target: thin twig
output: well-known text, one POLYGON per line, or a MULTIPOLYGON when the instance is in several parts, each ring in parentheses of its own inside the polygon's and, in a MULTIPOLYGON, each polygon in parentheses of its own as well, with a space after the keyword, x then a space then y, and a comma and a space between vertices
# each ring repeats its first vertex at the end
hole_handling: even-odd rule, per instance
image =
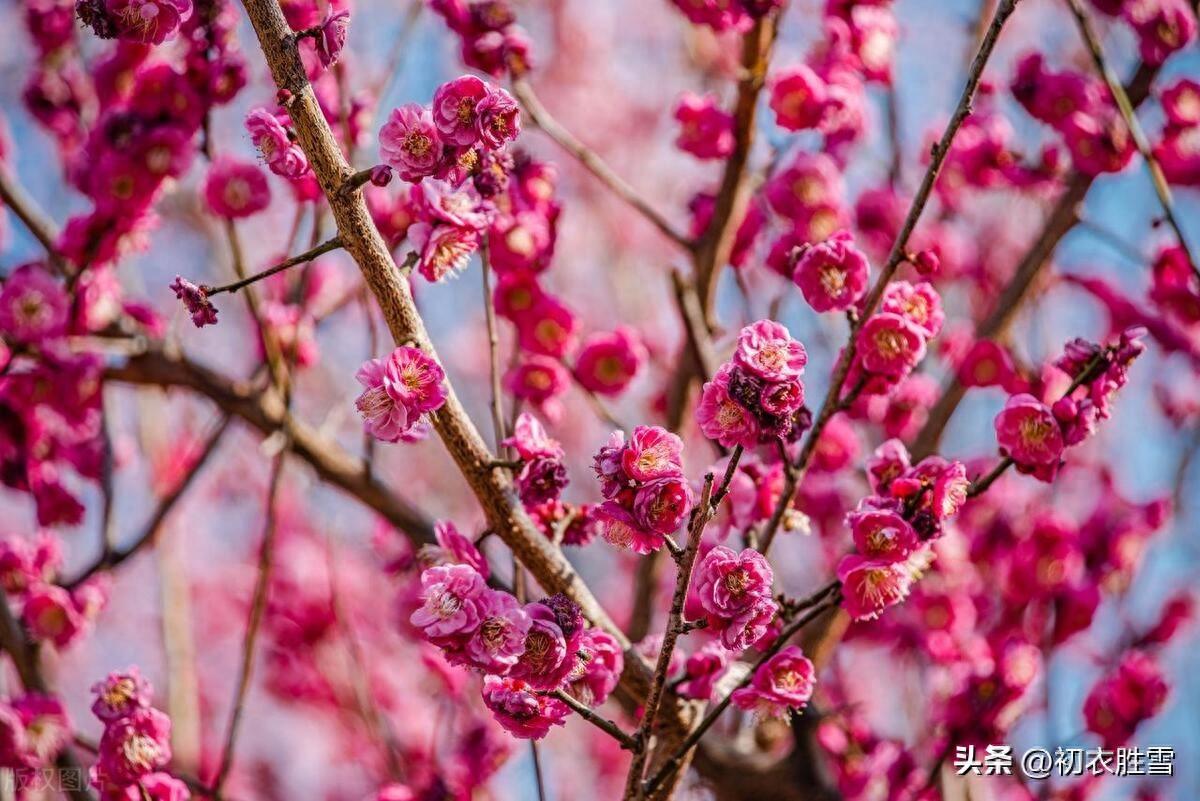
POLYGON ((500 453, 501 443, 507 436, 503 411, 499 357, 499 342, 496 317, 492 294, 490 252, 486 235, 481 241, 480 246, 482 284, 487 336, 489 352, 490 404, 493 425, 494 439, 493 447, 496 453, 500 453))
POLYGON ((518 78, 513 81, 513 91, 525 112, 534 124, 571 155, 616 195, 637 211, 666 236, 684 249, 690 251, 693 246, 690 240, 681 234, 627 182, 619 176, 590 148, 579 140, 550 114, 525 78, 518 78))
POLYGON ((218 287, 202 287, 207 295, 211 296, 227 292, 235 293, 247 286, 302 263, 310 262, 324 254, 341 247, 341 239, 335 236, 311 249, 300 254, 291 257, 261 272, 245 277, 240 280, 218 287))
POLYGON ((273 464, 267 492, 265 525, 259 552, 257 578, 248 616, 247 626, 243 639, 241 659, 232 710, 228 723, 218 771, 211 785, 214 795, 219 795, 232 769, 237 739, 254 665, 255 646, 265 612, 273 564, 274 545, 277 528, 277 503, 287 449, 276 455, 273 464))
POLYGON ((1165 216, 1173 230, 1194 274, 1200 278, 1200 269, 1178 219, 1169 185, 1138 119, 1129 96, 1106 59, 1101 42, 1092 24, 1090 16, 1079 0, 1065 0, 1076 20, 1082 37, 1097 69, 1103 78, 1140 154, 1146 163, 1152 182, 1165 216))
POLYGON ((554 697, 566 704, 582 718, 611 736, 626 750, 634 750, 635 742, 632 736, 623 731, 616 723, 603 717, 562 690, 558 690, 551 693, 554 697))
POLYGON ((13 175, 5 167, 0 167, 0 199, 17 217, 41 245, 46 252, 54 266, 61 272, 65 272, 65 266, 57 247, 58 234, 55 224, 26 192, 13 175))
POLYGON ((682 631, 683 610, 704 527, 711 515, 714 477, 710 472, 705 478, 700 500, 693 513, 686 546, 678 561, 678 575, 667 626, 661 643, 653 677, 644 707, 642 720, 634 735, 635 749, 628 776, 625 797, 630 800, 641 797, 641 787, 652 731, 663 696, 671 659, 676 642, 682 631))
POLYGON ((154 542, 165 520, 192 484, 216 449, 227 429, 231 419, 230 414, 225 414, 209 436, 186 472, 172 490, 160 499, 150 518, 143 527, 139 536, 131 543, 123 548, 105 549, 99 558, 73 579, 63 584, 66 589, 74 589, 100 571, 116 567, 135 555, 144 547, 154 542))
POLYGON ((642 783, 650 739, 664 694, 672 656, 679 636, 688 629, 682 617, 695 563, 705 528, 715 515, 721 502, 726 496, 744 450, 739 445, 731 454, 720 484, 714 487, 714 477, 712 473, 706 475, 698 504, 692 513, 687 544, 678 561, 678 575, 667 626, 660 649, 653 678, 644 708, 642 722, 633 736, 635 749, 626 789, 626 798, 639 798, 642 794, 642 783))

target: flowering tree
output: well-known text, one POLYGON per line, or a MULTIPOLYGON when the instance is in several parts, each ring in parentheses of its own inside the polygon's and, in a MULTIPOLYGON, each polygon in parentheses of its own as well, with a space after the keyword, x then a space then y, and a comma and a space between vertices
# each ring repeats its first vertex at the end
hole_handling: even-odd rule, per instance
POLYGON ((705 0, 586 2, 268 0, 22 0, 3 11, 12 26, 0 186, 7 228, 0 268, 0 535, 0 778, 6 795, 131 801, 305 796, 392 801, 496 798, 989 799, 1196 798, 1200 777, 1193 763, 1167 778, 1160 746, 1200 752, 1184 726, 1189 688, 1171 667, 1190 622, 1195 556, 1179 548, 1200 424, 1200 272, 1184 221, 1200 178, 1200 113, 1195 6, 1187 0, 986 0, 957 19, 937 3, 895 9, 887 0, 705 0), (1003 749, 1099 756, 1047 779, 1003 749), (1175 577, 1140 576, 1163 553, 1175 577))

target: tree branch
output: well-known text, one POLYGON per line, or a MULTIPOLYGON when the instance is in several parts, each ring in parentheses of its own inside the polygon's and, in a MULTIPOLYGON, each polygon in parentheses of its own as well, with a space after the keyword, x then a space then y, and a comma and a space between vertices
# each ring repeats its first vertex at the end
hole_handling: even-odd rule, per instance
POLYGON ((336 443, 297 419, 285 408, 281 398, 273 390, 261 390, 246 382, 237 382, 189 360, 178 352, 152 347, 145 352, 131 357, 122 364, 106 367, 104 378, 130 384, 186 388, 205 396, 225 412, 238 417, 267 437, 282 430, 291 442, 291 452, 308 463, 322 480, 340 488, 373 510, 419 545, 434 542, 432 521, 367 472, 362 462, 347 453, 336 443))
POLYGON ((638 212, 668 238, 687 251, 692 251, 693 243, 680 233, 629 184, 619 176, 591 149, 580 141, 555 119, 543 105, 526 78, 514 78, 512 85, 514 94, 520 102, 523 109, 532 122, 556 143, 573 157, 616 195, 638 212))
MULTIPOLYGON (((341 194, 338 190, 353 173, 343 156, 307 80, 297 49, 277 0, 243 0, 278 89, 287 89, 293 97, 289 110, 301 146, 328 201, 344 246, 354 259, 380 305, 394 341, 411 343, 436 359, 437 355, 414 303, 409 286, 396 272, 393 260, 359 193, 341 194)), ((482 506, 490 528, 504 541, 547 592, 562 592, 577 603, 588 621, 612 635, 624 650, 626 668, 621 680, 629 698, 643 698, 650 679, 649 667, 605 611, 562 552, 545 538, 528 517, 508 476, 489 467, 495 456, 490 453, 448 381, 447 400, 432 417, 434 427, 482 506)))

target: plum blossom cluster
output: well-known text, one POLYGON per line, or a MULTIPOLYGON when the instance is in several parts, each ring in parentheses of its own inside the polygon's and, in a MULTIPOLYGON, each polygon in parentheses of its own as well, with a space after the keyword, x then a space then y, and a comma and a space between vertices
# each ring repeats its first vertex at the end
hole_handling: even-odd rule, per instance
POLYGON ((929 543, 941 536, 945 523, 955 516, 967 499, 970 485, 963 463, 931 455, 913 466, 906 448, 897 440, 889 440, 879 447, 867 464, 868 477, 874 494, 862 500, 858 508, 846 516, 846 523, 852 534, 855 552, 842 557, 837 568, 837 576, 842 585, 844 607, 854 620, 870 619, 907 597, 913 584, 928 567, 934 557, 929 543))
POLYGON ((1113 103, 1107 89, 1099 79, 1071 71, 1056 72, 1048 69, 1041 54, 1031 52, 1019 62, 1011 86, 1012 94, 1030 115, 1053 128, 1062 136, 1076 169, 1088 175, 1120 171, 1129 163, 1136 149, 1132 136, 1113 103))
POLYGON ((597 528, 603 539, 616 546, 642 555, 663 548, 667 537, 676 533, 692 509, 695 494, 683 474, 682 457, 683 442, 678 436, 658 426, 637 426, 626 442, 624 431, 615 431, 595 455, 593 464, 605 501, 593 512, 597 528))
POLYGON ((566 468, 563 462, 565 454, 559 442, 549 437, 543 425, 531 414, 522 411, 515 423, 512 436, 504 440, 502 444, 515 449, 520 463, 515 479, 522 503, 528 507, 557 502, 568 481, 566 468))
POLYGON ((1002 454, 1012 459, 1019 471, 1030 474, 1042 481, 1052 481, 1062 464, 1064 450, 1085 440, 1095 432, 1098 421, 1110 417, 1112 396, 1127 382, 1129 365, 1145 350, 1144 329, 1132 328, 1121 333, 1115 343, 1104 347, 1081 339, 1069 342, 1062 357, 1054 364, 1071 382, 1069 390, 1050 405, 1027 393, 1012 395, 993 422, 1002 454))
POLYGON ((70 742, 74 733, 71 721, 61 700, 53 696, 35 692, 28 693, 0 700, 0 767, 14 772, 18 779, 31 779, 40 771, 53 766, 56 758, 70 742))
POLYGON ((808 359, 803 344, 793 339, 784 325, 768 320, 760 320, 741 329, 733 358, 721 366, 714 377, 704 385, 696 413, 697 421, 704 435, 727 447, 741 446, 751 448, 762 442, 792 442, 802 435, 810 423, 810 415, 804 404, 804 386, 800 379, 808 359))
POLYGON ((517 103, 506 91, 471 75, 464 75, 439 86, 428 109, 412 102, 394 111, 380 131, 380 149, 384 160, 405 180, 415 184, 407 198, 391 201, 384 194, 372 197, 373 214, 389 240, 395 243, 406 237, 418 252, 418 270, 428 281, 440 281, 461 271, 486 237, 501 204, 497 197, 508 187, 515 164, 505 147, 521 131, 517 103))
POLYGON ((697 565, 692 590, 694 595, 693 606, 698 605, 707 623, 707 630, 717 634, 723 647, 731 651, 740 652, 752 647, 767 635, 779 606, 773 598, 774 572, 760 552, 748 548, 738 553, 724 546, 716 546, 707 552, 697 565))
POLYGON ((100 375, 103 365, 100 357, 68 347, 67 337, 99 330, 127 311, 141 315, 156 328, 158 318, 143 307, 123 302, 110 272, 101 272, 79 289, 77 304, 73 304, 61 280, 43 263, 30 263, 14 269, 0 288, 0 337, 8 344, 0 353, 3 377, 0 381, 0 484, 33 497, 40 525, 78 524, 85 512, 73 486, 72 474, 93 482, 102 474, 101 409, 100 375))
POLYGON ((556 243, 560 204, 556 197, 557 171, 553 166, 518 153, 512 179, 494 201, 497 209, 487 233, 491 266, 499 276, 492 299, 497 314, 514 325, 520 358, 504 376, 505 389, 535 406, 552 420, 561 416, 561 398, 574 379, 584 390, 607 397, 622 394, 646 363, 646 350, 638 333, 625 326, 581 337, 579 317, 566 303, 543 285, 542 278, 551 265, 556 243))
POLYGON ((1173 53, 1185 47, 1195 39, 1197 31, 1197 22, 1194 10, 1186 0, 1093 0, 1092 4, 1102 13, 1119 18, 1131 27, 1138 40, 1141 57, 1147 64, 1160 65, 1173 53))
POLYGON ((56 583, 63 561, 62 547, 58 538, 43 531, 32 541, 9 535, 0 540, 0 583, 33 642, 49 644, 60 650, 68 647, 86 633, 107 602, 107 584, 99 578, 81 584, 70 591, 56 583))
POLYGON ((1187 78, 1181 78, 1163 90, 1161 94, 1161 102, 1166 118, 1159 142, 1154 146, 1153 154, 1169 183, 1185 186, 1200 186, 1200 147, 1197 142, 1200 137, 1200 83, 1187 78))
POLYGON ((171 722, 167 715, 150 705, 151 688, 135 665, 124 671, 115 671, 93 686, 92 691, 95 696, 91 711, 105 726, 99 745, 97 761, 90 771, 91 783, 106 801, 133 801, 147 797, 155 801, 186 801, 191 795, 187 785, 163 770, 172 757, 170 740, 171 722))
POLYGON ((207 110, 230 101, 246 83, 245 62, 236 45, 237 12, 224 0, 206 3, 202 14, 193 13, 191 0, 81 0, 76 9, 102 35, 118 40, 85 67, 68 27, 45 24, 52 4, 38 4, 27 19, 39 47, 40 66, 32 74, 23 96, 27 109, 56 142, 72 185, 94 202, 94 208, 67 220, 56 249, 73 264, 93 272, 131 249, 145 246, 144 236, 157 222, 151 207, 161 188, 186 173, 197 151, 196 140, 207 110), (180 58, 168 60, 157 58, 152 46, 173 35, 180 58))
POLYGON ((429 6, 461 40, 461 58, 466 65, 498 78, 508 72, 519 77, 532 67, 531 43, 527 33, 516 21, 516 15, 510 0, 429 0, 429 6))
POLYGON ((578 606, 564 596, 552 596, 541 601, 523 604, 508 592, 489 588, 483 575, 469 564, 454 562, 426 568, 421 575, 421 606, 411 615, 411 623, 430 642, 439 648, 450 663, 483 672, 482 700, 500 725, 515 737, 541 740, 554 726, 562 725, 571 709, 552 694, 560 689, 587 706, 602 704, 615 687, 623 667, 623 655, 616 640, 603 631, 586 626, 578 606))
POLYGON ((417 347, 401 346, 385 358, 367 360, 354 376, 364 389, 354 403, 363 421, 365 433, 384 442, 419 439, 428 432, 426 417, 441 408, 448 395, 444 372, 437 362, 417 347))
POLYGON ((940 333, 945 318, 939 294, 929 282, 892 281, 885 289, 878 311, 868 318, 859 331, 848 383, 867 395, 888 394, 906 379, 926 355, 928 342, 940 333))
POLYGON ((486 155, 500 150, 520 134, 520 113, 516 101, 507 91, 472 75, 465 75, 438 86, 430 108, 412 102, 392 111, 379 133, 381 155, 403 180, 416 183, 433 176, 459 183, 485 160, 486 155))
POLYGON ((813 664, 797 646, 786 646, 757 668, 748 686, 736 690, 731 699, 738 708, 752 712, 762 717, 783 718, 804 708, 812 697, 816 681, 816 672, 813 664))
POLYGON ((1131 650, 1125 653, 1114 669, 1099 680, 1084 700, 1083 711, 1088 730, 1101 736, 1105 747, 1114 748, 1128 742, 1140 724, 1158 713, 1166 702, 1169 688, 1161 669, 1146 651, 1131 650))

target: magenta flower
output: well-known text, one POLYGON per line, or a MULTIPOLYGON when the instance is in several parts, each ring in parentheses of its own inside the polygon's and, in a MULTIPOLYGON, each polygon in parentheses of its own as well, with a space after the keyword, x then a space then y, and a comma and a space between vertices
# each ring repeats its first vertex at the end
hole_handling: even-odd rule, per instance
POLYGON ((1064 141, 1071 155, 1072 163, 1076 169, 1090 176, 1120 172, 1130 163, 1136 150, 1136 145, 1128 128, 1115 110, 1109 109, 1102 114, 1073 114, 1063 123, 1062 130, 1064 141))
POLYGON ((1161 103, 1164 111, 1170 123, 1184 128, 1192 126, 1200 125, 1200 83, 1187 78, 1180 78, 1161 92, 1161 103))
POLYGON ((412 426, 408 408, 399 402, 388 388, 400 380, 394 360, 372 359, 364 363, 356 373, 356 380, 365 388, 356 400, 356 407, 363 419, 364 429, 369 435, 385 442, 397 442, 412 426))
MULTIPOLYGON (((574 650, 568 653, 568 640, 563 631, 554 610, 544 603, 530 603, 525 607, 530 623, 519 659, 508 674, 514 678, 521 679, 537 690, 551 691, 561 687, 575 666, 574 650)), ((577 637, 571 637, 571 648, 577 647, 577 637)))
POLYGON ((515 597, 508 593, 485 588, 476 600, 480 622, 465 646, 465 652, 472 665, 492 674, 503 675, 515 664, 522 653, 531 622, 529 616, 515 597))
POLYGON ((906 318, 924 332, 927 338, 937 337, 945 320, 940 296, 929 282, 921 282, 915 285, 905 281, 892 281, 886 288, 881 300, 880 311, 894 313, 906 318))
POLYGON ((768 204, 777 214, 800 225, 807 225, 810 233, 816 228, 828 228, 815 239, 825 239, 845 224, 842 206, 844 190, 841 174, 835 161, 825 153, 810 153, 801 149, 783 169, 776 172, 763 188, 768 204), (817 225, 816 220, 819 216, 826 220, 817 225), (839 224, 829 228, 831 221, 839 224))
POLYGON ((231 220, 251 216, 269 206, 271 195, 266 176, 255 164, 241 162, 225 157, 220 157, 214 161, 207 174, 203 186, 203 193, 209 208, 216 216, 231 220))
POLYGON ((544 356, 533 355, 526 357, 506 374, 504 379, 505 387, 519 397, 543 406, 567 390, 570 382, 570 376, 558 361, 544 356))
POLYGON ((30 692, 12 699, 11 706, 19 717, 24 731, 23 754, 33 766, 44 768, 52 764, 65 747, 72 741, 73 728, 63 703, 56 697, 34 692, 30 692))
POLYGON ((189 314, 194 325, 198 328, 207 325, 214 325, 218 322, 217 317, 218 311, 209 299, 206 288, 195 284, 177 275, 175 280, 170 286, 178 299, 182 300, 189 314))
POLYGON ((255 146, 272 172, 286 178, 298 178, 309 171, 309 164, 303 150, 293 141, 287 129, 277 116, 265 109, 260 108, 250 111, 246 118, 245 125, 255 146))
POLYGON ((893 313, 881 312, 872 316, 862 327, 857 338, 857 359, 863 370, 869 373, 896 378, 903 377, 924 358, 926 347, 923 332, 905 317, 893 313))
POLYGON ((127 717, 108 723, 99 744, 97 768, 112 781, 121 784, 133 784, 142 777, 166 765, 171 759, 170 735, 171 721, 166 715, 154 708, 138 709, 127 717))
POLYGON ((1000 345, 990 340, 979 340, 972 345, 957 367, 957 376, 964 386, 973 387, 983 387, 992 386, 1011 387, 1017 376, 1017 371, 1007 351, 1000 345))
POLYGON ((394 350, 389 359, 394 381, 388 384, 388 391, 409 410, 410 417, 414 418, 440 409, 449 394, 445 385, 445 375, 440 365, 419 348, 408 346, 402 346, 394 350))
POLYGON ((613 396, 622 393, 640 371, 646 360, 646 350, 635 333, 622 326, 610 333, 599 333, 591 335, 583 341, 575 363, 574 373, 581 386, 600 395, 613 396))
POLYGON ((750 606, 732 617, 718 620, 715 625, 710 620, 710 627, 715 629, 723 646, 730 651, 743 651, 757 644, 768 632, 778 608, 776 602, 769 598, 759 598, 750 606))
POLYGON ((482 595, 487 588, 483 577, 471 567, 459 564, 432 567, 422 572, 421 579, 423 605, 411 615, 410 622, 422 631, 425 637, 438 644, 445 641, 462 640, 472 635, 477 629, 482 619, 482 595))
POLYGON ((600 536, 612 545, 618 548, 631 550, 635 553, 644 555, 660 549, 666 543, 661 533, 644 528, 626 508, 612 500, 606 501, 597 508, 594 514, 595 523, 600 536))
POLYGON ((658 426, 636 426, 621 455, 621 467, 628 477, 639 482, 668 477, 678 477, 682 475, 682 453, 683 443, 679 436, 658 426))
POLYGON ((693 502, 692 491, 686 481, 678 477, 668 477, 654 480, 643 484, 636 494, 633 506, 634 519, 640 527, 657 534, 670 535, 677 531, 691 510, 693 502))
POLYGON ((106 723, 128 717, 137 711, 149 707, 151 690, 149 683, 142 677, 137 666, 132 666, 123 672, 117 671, 112 672, 102 681, 98 682, 91 687, 91 691, 96 697, 90 709, 97 718, 106 723))
POLYGON ((735 368, 727 362, 718 371, 711 381, 705 382, 695 414, 697 422, 704 435, 726 447, 741 445, 748 448, 754 447, 759 441, 760 428, 753 415, 730 395, 730 380, 735 368))
POLYGON ((774 578, 773 571, 764 557, 754 549, 746 548, 739 554, 724 546, 717 546, 708 552, 700 561, 695 570, 695 591, 700 604, 706 613, 718 619, 729 619, 764 600, 771 598, 774 578))
POLYGON ((435 523, 434 533, 437 546, 424 546, 422 550, 423 557, 427 548, 431 549, 434 564, 464 564, 475 570, 485 579, 490 575, 490 569, 487 561, 471 539, 459 531, 451 521, 443 520, 435 523))
POLYGON ((624 668, 624 654, 619 644, 609 633, 596 629, 585 629, 579 636, 577 671, 571 674, 567 692, 586 706, 597 706, 604 703, 618 684, 624 668))
POLYGON ((383 160, 395 169, 402 179, 415 183, 436 173, 442 154, 442 141, 429 111, 414 102, 393 110, 379 132, 380 150, 383 160))
POLYGON ((484 677, 482 693, 484 702, 502 728, 517 738, 539 740, 546 736, 552 727, 562 725, 571 710, 565 703, 552 697, 539 694, 526 682, 516 679, 489 675, 484 677))
POLYGON ((488 93, 478 104, 476 110, 477 114, 476 125, 480 141, 487 147, 493 149, 500 149, 508 142, 516 139, 521 131, 519 106, 516 101, 507 91, 498 87, 489 87, 488 93))
POLYGON ((1196 15, 1185 0, 1132 0, 1122 5, 1122 15, 1134 29, 1139 38, 1139 50, 1142 60, 1151 65, 1160 65, 1173 53, 1189 44, 1196 37, 1197 27, 1196 15))
MULTIPOLYGON (((182 22, 191 16, 193 7, 191 0, 104 0, 106 20, 112 27, 108 38, 114 36, 126 41, 157 45, 162 43, 176 31, 182 22)), ((95 32, 103 36, 98 27, 95 32)))
POLYGON ((29 631, 30 636, 36 641, 52 643, 59 648, 67 647, 83 630, 84 621, 67 590, 56 585, 38 583, 28 590, 22 612, 22 619, 29 631))
POLYGON ((854 245, 852 237, 848 231, 838 231, 823 242, 804 251, 796 265, 792 278, 811 307, 818 312, 847 310, 852 307, 865 293, 869 276, 869 266, 866 256, 854 245))
POLYGON ((551 295, 542 293, 532 306, 513 320, 517 328, 519 346, 524 350, 558 359, 565 357, 574 347, 579 320, 567 306, 551 295))
POLYGON ((541 422, 529 412, 522 412, 517 419, 511 436, 502 441, 501 445, 514 448, 522 460, 529 460, 541 457, 560 459, 565 455, 560 443, 549 436, 541 422))
POLYGON ((70 302, 61 285, 39 264, 26 264, 14 270, 0 287, 0 331, 13 341, 37 345, 64 333, 68 320, 70 302))
POLYGON ((1141 651, 1128 651, 1115 669, 1096 684, 1085 700, 1083 710, 1088 730, 1102 736, 1106 748, 1114 748, 1127 742, 1141 723, 1157 714, 1165 703, 1169 689, 1161 669, 1151 658, 1141 651))
POLYGON ((807 354, 803 345, 791 337, 789 332, 782 324, 769 320, 760 320, 743 328, 739 334, 734 359, 737 364, 755 375, 768 381, 780 382, 798 378, 802 375, 807 361, 807 354))
POLYGON ((471 257, 479 246, 479 233, 472 228, 449 225, 432 226, 426 223, 418 223, 408 228, 408 238, 419 254, 417 269, 427 281, 439 282, 457 274, 466 268, 471 257))
POLYGON ((483 80, 471 75, 464 75, 440 85, 434 94, 432 104, 432 118, 444 142, 458 146, 470 146, 479 139, 478 122, 478 105, 489 93, 489 88, 483 80))
POLYGON ((696 700, 707 701, 711 699, 716 684, 725 673, 727 668, 729 659, 728 652, 716 642, 710 642, 687 658, 684 671, 684 678, 677 686, 676 690, 681 697, 696 700))
POLYGON ((869 559, 885 562, 897 562, 905 559, 920 546, 920 541, 916 532, 908 522, 896 512, 888 510, 874 510, 869 509, 850 513, 847 518, 858 553, 869 559))
POLYGON ((677 148, 700 159, 727 159, 734 149, 733 116, 721 109, 714 95, 700 96, 686 91, 680 98, 674 114, 675 118, 680 124, 680 131, 675 141, 677 148))
POLYGON ((789 712, 802 710, 811 698, 816 680, 814 666, 798 646, 786 646, 757 669, 749 685, 734 691, 732 701, 738 708, 755 713, 763 717, 785 718, 789 712))
POLYGON ((773 78, 770 85, 770 108, 775 112, 777 125, 787 130, 794 131, 817 128, 826 112, 827 84, 809 67, 799 63, 782 71, 773 78))
POLYGON ((1033 467, 1047 467, 1057 465, 1062 455, 1064 444, 1061 428, 1052 411, 1031 395, 1019 394, 1010 397, 994 421, 997 439, 1002 451, 1019 465, 1033 467))
POLYGON ((323 67, 327 68, 333 65, 339 58, 347 37, 350 18, 349 11, 345 9, 335 12, 332 3, 326 10, 326 15, 319 28, 315 37, 316 51, 323 67))
POLYGON ((867 620, 875 618, 886 608, 904 600, 910 591, 914 576, 908 562, 879 561, 855 554, 843 556, 838 566, 837 577, 842 584, 843 606, 853 620, 867 620))

